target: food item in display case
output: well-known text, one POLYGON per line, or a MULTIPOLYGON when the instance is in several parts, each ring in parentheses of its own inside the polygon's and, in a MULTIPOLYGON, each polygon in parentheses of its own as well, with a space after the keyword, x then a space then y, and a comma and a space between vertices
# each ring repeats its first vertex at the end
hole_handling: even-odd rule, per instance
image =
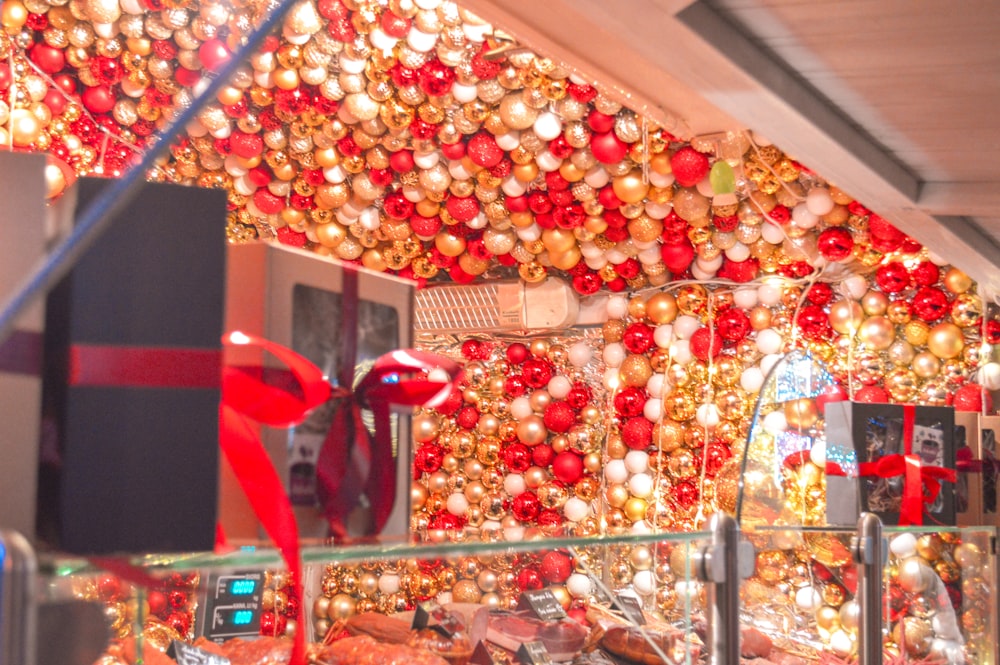
POLYGON ((424 649, 412 646, 395 644, 389 645, 383 644, 368 636, 357 636, 345 638, 323 648, 316 656, 316 660, 327 665, 449 665, 449 661, 424 649))
POLYGON ((465 665, 472 653, 472 643, 464 633, 449 634, 434 628, 424 628, 413 632, 406 643, 408 646, 415 647, 429 651, 442 657, 451 665, 465 665))
POLYGON ((662 656, 666 657, 668 663, 686 663, 687 652, 691 650, 693 661, 700 655, 699 647, 687 643, 685 632, 679 629, 667 628, 641 628, 637 626, 619 624, 606 627, 600 641, 601 647, 613 654, 644 665, 658 665, 664 662, 662 656))
POLYGON ((353 636, 367 635, 384 643, 395 644, 402 644, 407 642, 412 631, 410 623, 398 618, 374 612, 367 612, 350 617, 345 623, 345 629, 353 636))
POLYGON ((491 614, 487 635, 490 641, 515 653, 523 643, 538 641, 544 645, 552 659, 559 661, 571 659, 583 648, 589 634, 588 630, 574 620, 544 621, 534 618, 531 612, 499 612, 491 614))

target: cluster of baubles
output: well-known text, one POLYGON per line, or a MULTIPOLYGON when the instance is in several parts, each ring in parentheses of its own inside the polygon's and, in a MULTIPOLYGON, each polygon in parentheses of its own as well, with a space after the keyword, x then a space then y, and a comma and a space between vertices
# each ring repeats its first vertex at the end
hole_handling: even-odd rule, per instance
POLYGON ((495 554, 426 560, 381 561, 358 565, 330 565, 325 568, 321 583, 322 589, 312 607, 314 638, 320 641, 338 621, 369 612, 392 614, 413 610, 418 603, 431 600, 441 603, 477 603, 496 609, 514 610, 524 591, 549 588, 570 616, 582 618, 586 601, 593 589, 590 577, 582 571, 589 565, 593 571, 601 563, 595 554, 584 550, 574 557, 560 549, 517 554, 495 554))
POLYGON ((569 532, 585 535, 600 532, 598 503, 605 423, 601 395, 595 395, 588 376, 594 363, 593 340, 577 337, 539 337, 525 342, 470 339, 461 344, 461 354, 465 362, 463 383, 442 406, 416 414, 413 421, 415 481, 411 495, 413 511, 412 526, 415 533, 440 533, 470 527, 487 531, 502 530, 505 538, 518 541, 528 531, 569 532))
MULTIPOLYGON (((465 282, 489 272, 513 271, 530 283, 555 272, 569 278, 580 293, 661 285, 673 278, 723 278, 742 283, 772 273, 801 278, 831 263, 854 261, 871 268, 888 252, 916 249, 912 240, 764 140, 741 133, 712 138, 686 137, 678 127, 662 127, 625 107, 568 68, 497 37, 494 28, 447 0, 302 0, 287 14, 281 34, 268 38, 215 99, 208 100, 152 177, 228 190, 231 210, 228 229, 233 240, 270 236, 346 260, 420 280, 436 278, 465 282)), ((121 175, 179 110, 192 104, 200 82, 228 61, 271 5, 260 0, 240 3, 136 0, 9 0, 2 9, 0 89, 11 103, 0 103, 0 140, 19 149, 47 151, 79 172, 121 175)))
POLYGON ((134 661, 135 653, 128 653, 137 635, 141 635, 157 648, 165 650, 173 640, 190 640, 194 638, 194 617, 199 576, 194 574, 171 573, 161 580, 161 586, 146 590, 142 600, 131 584, 109 572, 90 576, 82 575, 74 578, 73 592, 75 597, 85 600, 101 602, 104 606, 112 641, 106 654, 97 661, 98 665, 117 665, 134 661))
MULTIPOLYGON (((953 534, 924 534, 902 533, 890 539, 886 581, 885 621, 888 630, 884 648, 888 655, 901 656, 908 662, 919 662, 924 658, 948 663, 983 662, 990 650, 986 616, 987 583, 984 553, 978 543, 962 541, 953 534)), ((816 556, 818 542, 802 543, 798 534, 788 533, 764 539, 758 552, 754 576, 740 589, 745 603, 769 607, 772 625, 791 635, 797 633, 818 637, 825 650, 847 660, 856 653, 858 632, 857 573, 844 542, 816 556)), ((826 535, 824 545, 829 545, 834 536, 826 535)))

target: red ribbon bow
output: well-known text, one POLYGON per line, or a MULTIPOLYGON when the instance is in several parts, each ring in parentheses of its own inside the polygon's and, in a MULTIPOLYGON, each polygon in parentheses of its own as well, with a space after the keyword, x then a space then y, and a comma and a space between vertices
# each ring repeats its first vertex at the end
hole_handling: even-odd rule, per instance
MULTIPOLYGON (((249 366, 227 365, 223 367, 222 400, 220 418, 220 446, 253 510, 285 560, 293 587, 301 592, 302 578, 298 529, 293 509, 284 485, 259 437, 249 421, 285 428, 300 422, 314 408, 329 399, 331 388, 320 370, 314 364, 284 346, 256 337, 234 331, 223 340, 228 348, 251 347, 268 352, 286 364, 289 372, 275 371, 255 365, 249 366)), ((295 631, 290 665, 299 665, 305 662, 304 622, 301 605, 295 618, 299 629, 295 631)))
POLYGON ((347 535, 345 521, 363 493, 372 505, 372 527, 374 534, 381 531, 391 514, 395 499, 395 476, 396 462, 393 456, 390 405, 437 406, 448 397, 460 373, 459 365, 450 359, 436 354, 407 349, 390 352, 380 357, 353 391, 340 387, 334 390, 333 397, 339 401, 327 436, 321 449, 317 463, 317 480, 319 497, 334 537, 340 539, 347 535), (362 409, 370 410, 374 417, 374 432, 370 433, 362 418, 362 409), (434 370, 440 370, 444 376, 434 376, 434 370))
POLYGON ((893 454, 881 458, 875 462, 864 462, 859 464, 859 475, 886 478, 904 475, 904 490, 900 511, 900 526, 922 525, 923 504, 932 504, 940 493, 942 481, 957 482, 957 470, 922 464, 918 455, 912 454, 893 454))

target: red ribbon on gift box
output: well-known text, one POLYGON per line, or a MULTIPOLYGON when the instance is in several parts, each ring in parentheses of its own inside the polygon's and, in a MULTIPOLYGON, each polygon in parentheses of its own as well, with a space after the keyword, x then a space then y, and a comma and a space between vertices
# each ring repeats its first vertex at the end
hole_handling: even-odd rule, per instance
MULTIPOLYGON (((923 504, 932 504, 940 494, 942 481, 957 482, 957 471, 953 469, 923 464, 918 455, 908 453, 888 455, 874 462, 861 462, 858 466, 858 475, 885 478, 903 476, 904 481, 899 523, 902 526, 923 524, 923 504)), ((903 405, 903 423, 902 440, 908 450, 913 438, 915 419, 915 407, 911 405, 903 405)), ((847 475, 839 464, 832 462, 827 462, 825 470, 828 475, 847 475)))
POLYGON ((390 411, 391 405, 433 406, 441 403, 448 397, 461 372, 458 364, 443 356, 412 350, 394 351, 379 357, 366 375, 355 385, 359 293, 358 272, 355 266, 346 263, 343 268, 341 315, 341 354, 338 384, 332 396, 337 402, 332 422, 317 459, 317 487, 319 500, 329 524, 331 535, 339 540, 347 535, 346 519, 365 495, 371 505, 372 531, 377 534, 382 530, 391 514, 395 499, 395 460, 393 456, 390 411), (374 418, 374 433, 369 432, 362 419, 364 409, 370 410, 374 418), (432 377, 429 373, 437 368, 447 373, 447 380, 432 377))

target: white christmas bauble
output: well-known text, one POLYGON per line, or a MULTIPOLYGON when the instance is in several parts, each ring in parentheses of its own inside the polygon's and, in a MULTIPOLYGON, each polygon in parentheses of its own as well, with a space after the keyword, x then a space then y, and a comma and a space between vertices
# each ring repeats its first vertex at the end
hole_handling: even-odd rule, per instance
POLYGON ((563 506, 563 514, 570 522, 579 522, 585 519, 590 514, 590 505, 585 501, 577 497, 570 497, 563 506))
POLYGON ((754 393, 758 392, 763 385, 764 377, 763 373, 759 367, 749 367, 742 372, 740 380, 741 387, 747 392, 754 393))
POLYGON ((897 558, 902 559, 908 558, 914 556, 917 552, 917 540, 913 533, 904 533, 898 535, 891 540, 889 544, 889 549, 897 558))
POLYGON ((649 456, 647 452, 638 450, 631 450, 626 455, 624 459, 624 463, 628 471, 633 474, 648 471, 648 466, 649 456))
POLYGON ((708 428, 713 428, 719 425, 720 419, 718 408, 713 404, 710 403, 698 405, 696 412, 696 420, 701 427, 708 428))
POLYGON ((764 430, 773 435, 777 435, 783 432, 787 429, 787 421, 785 417, 784 412, 780 410, 769 412, 763 419, 763 426, 764 430))
POLYGON ((672 324, 660 324, 654 330, 654 342, 658 348, 664 349, 669 347, 674 337, 674 332, 672 324))
POLYGON ((656 423, 662 418, 662 403, 661 399, 651 398, 645 402, 643 409, 643 414, 647 420, 656 423))
POLYGON ((624 319, 628 312, 628 301, 625 297, 619 296, 613 296, 608 299, 606 308, 609 319, 624 319))
POLYGON ((736 290, 733 294, 733 302, 736 307, 746 310, 750 310, 758 304, 758 297, 757 288, 753 287, 745 287, 736 290))
POLYGON ((593 586, 589 576, 581 573, 573 573, 567 579, 565 583, 567 591, 575 598, 587 598, 591 593, 593 586))
POLYGON ((572 384, 568 377, 561 375, 556 375, 548 382, 547 389, 550 395, 555 399, 564 399, 568 394, 572 388, 572 384))
POLYGON ((689 339, 702 325, 699 319, 690 315, 683 315, 676 318, 673 324, 673 331, 676 338, 681 339, 689 339))
POLYGON ((620 367, 626 356, 627 352, 623 344, 616 342, 605 345, 603 356, 604 363, 609 367, 615 368, 620 367))
POLYGON ((533 414, 533 409, 530 400, 526 397, 520 396, 515 398, 511 401, 509 406, 511 415, 514 419, 519 421, 525 419, 533 414))
POLYGON ((828 214, 833 210, 835 203, 827 188, 817 187, 809 191, 804 204, 813 215, 820 216, 828 214))
POLYGON ((624 460, 614 459, 608 461, 604 469, 604 474, 607 481, 614 484, 624 484, 630 476, 624 460))
POLYGON ((523 475, 515 473, 511 473, 504 477, 504 490, 511 496, 516 496, 521 494, 527 490, 525 479, 523 475))
POLYGON ((633 578, 633 587, 637 593, 644 596, 652 594, 655 590, 655 579, 652 570, 637 571, 633 578))
POLYGON ((756 342, 758 350, 763 354, 774 354, 779 352, 783 348, 784 340, 780 333, 771 328, 767 328, 758 332, 756 342))
POLYGON ((593 356, 593 351, 589 344, 581 341, 572 345, 569 350, 569 358, 570 362, 574 367, 581 368, 587 365, 591 360, 593 356))
POLYGON ((464 515, 469 507, 469 501, 463 493, 459 492, 456 492, 449 495, 446 503, 446 507, 449 513, 456 516, 460 516, 464 515))
POLYGON ((651 376, 646 385, 646 389, 650 396, 654 398, 659 398, 662 396, 665 379, 663 374, 657 373, 651 376))
POLYGON ((818 608, 822 603, 822 596, 818 590, 812 586, 803 586, 796 591, 795 596, 795 602, 796 606, 805 611, 812 611, 818 608))
POLYGON ((628 482, 628 488, 631 495, 640 498, 646 498, 652 495, 653 487, 653 478, 649 475, 645 473, 640 473, 632 476, 628 482))

